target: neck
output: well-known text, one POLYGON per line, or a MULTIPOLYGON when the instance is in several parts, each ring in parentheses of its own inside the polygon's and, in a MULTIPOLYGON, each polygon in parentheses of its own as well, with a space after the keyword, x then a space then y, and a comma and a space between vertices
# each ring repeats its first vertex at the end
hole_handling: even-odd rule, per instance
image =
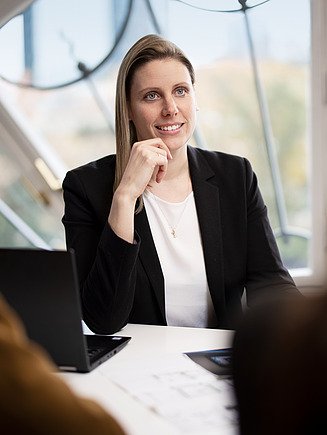
POLYGON ((191 184, 188 166, 187 152, 187 148, 186 146, 181 149, 172 152, 173 159, 168 161, 168 167, 167 172, 163 180, 159 183, 149 183, 147 188, 158 197, 169 202, 182 202, 192 190, 192 184, 191 184))
POLYGON ((187 152, 187 148, 186 146, 181 149, 172 152, 172 155, 173 159, 168 161, 168 166, 166 175, 164 179, 164 180, 169 181, 174 179, 178 177, 179 178, 183 177, 184 175, 188 174, 188 165, 187 152))

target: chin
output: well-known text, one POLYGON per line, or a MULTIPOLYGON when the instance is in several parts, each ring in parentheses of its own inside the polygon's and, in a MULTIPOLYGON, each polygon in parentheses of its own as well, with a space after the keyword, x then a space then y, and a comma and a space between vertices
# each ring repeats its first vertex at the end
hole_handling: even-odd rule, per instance
POLYGON ((163 140, 167 146, 170 150, 175 150, 183 147, 188 143, 188 139, 186 138, 163 138, 163 140))
POLYGON ((173 152, 178 150, 184 148, 187 144, 183 142, 184 143, 178 142, 180 143, 172 143, 166 142, 166 144, 170 151, 173 152))

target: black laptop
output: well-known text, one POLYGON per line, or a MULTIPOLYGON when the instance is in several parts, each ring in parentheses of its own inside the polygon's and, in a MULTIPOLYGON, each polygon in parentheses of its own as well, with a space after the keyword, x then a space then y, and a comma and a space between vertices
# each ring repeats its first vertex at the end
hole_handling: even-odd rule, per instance
POLYGON ((127 344, 131 337, 84 334, 81 318, 81 308, 74 251, 51 251, 31 249, 8 249, 0 248, 0 291, 20 316, 25 326, 28 336, 45 348, 59 368, 66 371, 88 372, 117 353, 127 344))

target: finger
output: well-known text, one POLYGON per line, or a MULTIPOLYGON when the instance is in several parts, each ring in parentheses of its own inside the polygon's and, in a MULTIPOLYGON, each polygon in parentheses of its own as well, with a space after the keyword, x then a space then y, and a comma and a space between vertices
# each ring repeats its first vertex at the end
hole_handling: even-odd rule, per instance
POLYGON ((149 139, 144 141, 143 143, 154 147, 155 149, 156 147, 156 151, 166 156, 169 160, 173 158, 169 149, 162 139, 158 138, 152 138, 154 139, 149 139))
POLYGON ((166 155, 161 154, 157 151, 152 153, 153 156, 151 160, 152 160, 155 166, 154 166, 151 177, 150 182, 150 186, 152 181, 153 182, 160 183, 165 176, 167 171, 168 165, 168 160, 166 155))
POLYGON ((157 183, 159 183, 163 180, 166 175, 167 171, 167 165, 162 165, 158 167, 158 169, 155 180, 156 180, 157 183))
POLYGON ((160 167, 161 166, 156 166, 153 171, 151 178, 149 181, 148 186, 152 187, 155 183, 156 181, 157 183, 157 178, 160 167))
POLYGON ((165 171, 167 170, 168 164, 168 160, 173 159, 169 151, 169 154, 164 150, 158 147, 154 149, 154 151, 158 160, 157 160, 160 165, 160 166, 165 165, 165 171))
POLYGON ((155 179, 157 183, 160 183, 165 176, 168 168, 168 157, 165 151, 164 154, 160 153, 158 149, 157 148, 156 154, 157 158, 156 160, 157 164, 156 168, 157 168, 156 174, 153 175, 155 175, 155 179))
POLYGON ((169 160, 173 158, 169 149, 163 141, 162 144, 158 144, 157 148, 158 152, 164 151, 166 153, 164 153, 165 155, 169 160))
POLYGON ((166 174, 167 170, 164 166, 160 166, 156 176, 156 182, 159 183, 163 180, 166 174))

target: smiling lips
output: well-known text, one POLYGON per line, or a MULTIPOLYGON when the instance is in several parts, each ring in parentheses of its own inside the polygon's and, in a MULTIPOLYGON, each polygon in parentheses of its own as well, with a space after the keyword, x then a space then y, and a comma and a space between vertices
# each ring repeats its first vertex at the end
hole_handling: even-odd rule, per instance
POLYGON ((166 125, 160 126, 154 126, 159 130, 164 132, 168 132, 175 131, 181 128, 183 124, 184 123, 179 123, 177 124, 166 125))

